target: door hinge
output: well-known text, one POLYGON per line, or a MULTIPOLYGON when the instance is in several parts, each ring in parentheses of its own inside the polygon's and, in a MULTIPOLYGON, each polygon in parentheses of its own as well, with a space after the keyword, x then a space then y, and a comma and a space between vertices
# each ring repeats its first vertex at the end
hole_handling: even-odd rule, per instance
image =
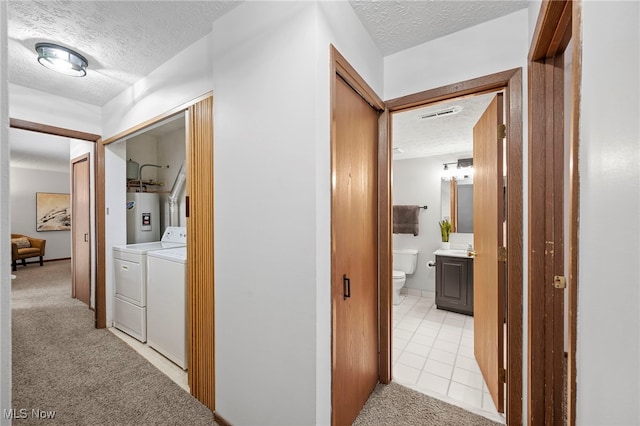
POLYGON ((506 369, 502 368, 500 368, 498 374, 499 382, 502 383, 506 383, 506 369))
POLYGON ((499 124, 498 127, 498 137, 499 139, 503 139, 506 138, 506 125, 504 124, 499 124))
POLYGON ((553 284, 556 289, 565 289, 566 287, 566 278, 567 277, 555 275, 557 276, 554 276, 553 284))
POLYGON ((503 246, 499 246, 501 247, 498 247, 498 261, 505 262, 507 261, 507 248, 503 246))

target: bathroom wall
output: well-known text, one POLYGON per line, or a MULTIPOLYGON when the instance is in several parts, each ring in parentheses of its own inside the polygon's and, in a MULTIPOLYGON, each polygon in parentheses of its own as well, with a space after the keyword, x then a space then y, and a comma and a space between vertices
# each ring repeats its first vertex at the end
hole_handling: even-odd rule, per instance
POLYGON ((420 222, 419 236, 408 234, 393 234, 393 249, 411 248, 419 250, 417 267, 415 273, 407 276, 405 288, 409 288, 435 292, 435 268, 427 268, 427 263, 436 258, 432 253, 440 247, 441 238, 440 229, 438 223, 441 219, 441 172, 443 163, 457 160, 456 156, 446 155, 393 161, 392 169, 393 175, 392 201, 394 205, 428 205, 428 210, 420 210, 419 216, 420 222))

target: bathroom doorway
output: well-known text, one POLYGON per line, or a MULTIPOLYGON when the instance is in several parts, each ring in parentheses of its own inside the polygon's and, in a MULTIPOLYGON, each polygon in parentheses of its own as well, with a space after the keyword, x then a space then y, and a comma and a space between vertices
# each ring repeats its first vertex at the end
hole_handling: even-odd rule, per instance
MULTIPOLYGON (((496 361, 496 369, 484 379, 475 358, 482 358, 483 349, 474 351, 474 316, 437 308, 436 301, 435 269, 426 266, 435 264, 434 252, 440 248, 440 230, 438 223, 446 216, 441 209, 443 191, 441 185, 445 166, 458 170, 458 160, 464 162, 473 157, 472 128, 498 91, 504 93, 505 100, 506 136, 504 163, 515 176, 505 188, 506 199, 518 200, 522 198, 521 169, 522 122, 519 92, 522 72, 517 69, 386 102, 391 112, 391 130, 393 151, 393 205, 427 205, 428 209, 420 213, 420 236, 393 234, 394 249, 417 248, 420 252, 415 274, 406 279, 407 294, 402 303, 392 307, 393 326, 392 377, 399 383, 478 412, 498 421, 518 423, 521 415, 522 372, 522 257, 521 248, 522 234, 521 204, 513 202, 502 210, 509 219, 500 223, 500 231, 514 251, 500 269, 506 273, 511 291, 506 297, 507 315, 495 311, 494 315, 506 319, 504 353, 497 342, 491 345, 491 352, 501 352, 506 359, 503 369, 496 361), (423 126, 439 128, 440 139, 429 147, 414 134, 423 126), (466 115, 472 124, 460 132, 452 122, 466 115), (494 400, 508 394, 505 404, 506 418, 499 414, 494 400), (496 387, 508 388, 510 393, 489 392, 488 380, 496 387), (412 182, 402 190, 400 183, 412 182)), ((471 233, 466 232, 451 239, 462 252, 475 242, 471 233)), ((450 186, 450 177, 445 187, 450 186)))

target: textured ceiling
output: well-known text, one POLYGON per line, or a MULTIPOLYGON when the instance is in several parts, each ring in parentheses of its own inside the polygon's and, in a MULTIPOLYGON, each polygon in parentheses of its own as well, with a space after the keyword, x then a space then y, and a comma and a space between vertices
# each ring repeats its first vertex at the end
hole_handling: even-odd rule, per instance
MULTIPOLYGON (((164 62, 210 32, 214 21, 241 3, 241 0, 169 1, 67 1, 60 0, 30 1, 8 0, 9 82, 96 105, 101 106, 164 62), (89 62, 86 78, 73 78, 47 70, 37 63, 34 47, 37 42, 53 42, 72 48, 87 58, 89 62)), ((456 1, 452 0, 394 1, 348 0, 384 56, 507 14, 526 7, 527 1, 506 0, 498 1, 456 1)))
POLYGON ((421 157, 437 156, 447 154, 460 154, 460 158, 471 157, 473 150, 473 127, 496 94, 492 93, 459 99, 394 114, 392 118, 392 135, 393 147, 404 151, 400 153, 394 152, 393 159, 398 160, 421 157), (463 107, 459 113, 435 118, 420 118, 423 116, 433 112, 442 110, 453 106, 463 107))
POLYGON ((519 0, 479 1, 434 0, 410 1, 391 0, 387 1, 355 0, 348 0, 356 13, 382 52, 386 56, 400 51, 455 32, 514 12, 527 7, 528 2, 519 0))
MULTIPOLYGON (((101 106, 191 44, 210 32, 214 21, 241 3, 241 0, 171 1, 64 1, 60 0, 32 1, 7 0, 8 26, 9 82, 95 105, 101 106), (34 47, 37 42, 52 42, 72 48, 89 60, 86 78, 74 78, 50 71, 38 64, 34 47)), ((511 0, 493 1, 486 0, 468 1, 446 0, 394 1, 348 0, 382 53, 388 55, 527 7, 527 2, 511 0)), ((462 150, 462 130, 447 128, 432 132, 441 134, 444 138, 428 147, 420 142, 424 137, 421 126, 415 123, 402 125, 403 118, 398 114, 399 124, 394 126, 400 132, 395 142, 406 151, 399 158, 434 155, 446 146, 450 150, 462 150)), ((12 142, 12 164, 20 157, 25 165, 27 149, 14 147, 12 142)), ((44 151, 34 153, 34 161, 38 168, 44 151)), ((65 158, 68 166, 68 152, 64 152, 65 158)))
POLYGON ((9 71, 9 82, 96 105, 101 106, 189 45, 211 32, 213 22, 240 2, 232 1, 22 1, 8 0, 9 71), (89 60, 87 76, 83 78, 73 78, 47 70, 37 62, 34 47, 37 42, 53 42, 73 49, 89 60))

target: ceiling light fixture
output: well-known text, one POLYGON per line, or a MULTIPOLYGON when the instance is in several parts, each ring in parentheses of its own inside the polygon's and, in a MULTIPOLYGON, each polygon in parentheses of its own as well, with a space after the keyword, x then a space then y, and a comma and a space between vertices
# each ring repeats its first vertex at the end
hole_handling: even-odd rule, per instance
POLYGON ((37 43, 34 48, 38 54, 38 62, 45 67, 63 74, 76 77, 82 77, 86 75, 86 69, 88 62, 83 56, 68 48, 51 43, 37 43))

